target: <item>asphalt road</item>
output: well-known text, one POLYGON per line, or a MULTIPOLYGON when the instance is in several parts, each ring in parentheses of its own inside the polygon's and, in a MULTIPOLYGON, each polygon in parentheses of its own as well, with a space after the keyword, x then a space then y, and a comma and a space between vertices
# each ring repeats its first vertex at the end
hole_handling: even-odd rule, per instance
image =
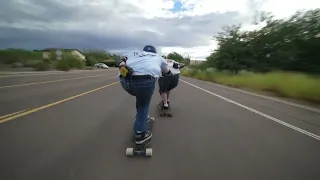
POLYGON ((174 117, 170 118, 158 118, 156 106, 160 99, 159 94, 155 92, 150 109, 151 115, 156 117, 152 144, 154 157, 127 157, 125 153, 126 147, 131 147, 130 138, 135 111, 135 99, 122 90, 116 76, 116 69, 76 73, 69 73, 0 77, 0 180, 117 180, 128 179, 151 180, 193 180, 197 179, 206 180, 218 179, 223 180, 235 179, 240 180, 320 180, 320 111, 303 108, 200 81, 183 77, 178 87, 170 94, 174 117))

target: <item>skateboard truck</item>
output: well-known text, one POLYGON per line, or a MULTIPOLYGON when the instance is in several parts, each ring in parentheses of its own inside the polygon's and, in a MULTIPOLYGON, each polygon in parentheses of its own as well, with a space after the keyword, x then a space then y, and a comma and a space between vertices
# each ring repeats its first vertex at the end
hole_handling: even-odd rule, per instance
MULTIPOLYGON (((127 156, 131 156, 140 155, 150 157, 152 156, 152 152, 153 152, 152 148, 147 148, 147 146, 151 143, 151 139, 146 142, 140 145, 138 145, 134 143, 134 147, 132 148, 127 148, 126 150, 126 154, 127 156)), ((154 120, 155 122, 155 118, 151 117, 148 122, 148 128, 152 131, 154 120)), ((134 139, 131 140, 134 142, 134 139)))
POLYGON ((126 151, 126 155, 128 156, 141 155, 151 157, 152 155, 152 148, 145 148, 148 146, 149 142, 141 145, 135 145, 135 147, 133 148, 127 148, 126 151))

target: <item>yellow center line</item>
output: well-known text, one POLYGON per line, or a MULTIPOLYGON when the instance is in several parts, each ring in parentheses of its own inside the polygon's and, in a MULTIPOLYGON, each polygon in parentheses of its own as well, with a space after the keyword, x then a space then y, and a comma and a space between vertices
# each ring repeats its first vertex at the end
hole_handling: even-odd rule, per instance
MULTIPOLYGON (((13 113, 8 117, 3 118, 5 119, 0 119, 0 124, 17 118, 20 117, 28 115, 44 109, 46 109, 53 106, 60 104, 64 102, 69 101, 76 98, 83 96, 96 91, 109 87, 115 84, 119 83, 120 82, 115 82, 110 84, 91 90, 86 92, 61 100, 36 108, 20 113, 19 112, 13 113), (12 115, 13 114, 15 115, 12 115)), ((6 116, 8 116, 7 114, 6 116)))
POLYGON ((80 79, 91 78, 95 77, 104 76, 112 74, 112 73, 108 74, 104 74, 100 75, 88 76, 80 77, 72 78, 62 79, 54 80, 39 82, 28 83, 22 84, 12 85, 4 86, 0 86, 0 89, 2 89, 16 87, 26 86, 33 85, 43 84, 57 82, 66 81, 80 79))
POLYGON ((14 115, 21 113, 27 110, 22 110, 17 112, 12 113, 2 116, 0 116, 0 120, 14 115))

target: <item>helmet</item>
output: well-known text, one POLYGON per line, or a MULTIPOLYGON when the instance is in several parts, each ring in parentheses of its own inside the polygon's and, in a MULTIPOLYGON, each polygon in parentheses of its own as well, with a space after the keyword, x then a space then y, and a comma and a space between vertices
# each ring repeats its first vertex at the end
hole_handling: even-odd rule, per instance
POLYGON ((146 45, 143 49, 143 51, 155 53, 157 53, 156 49, 152 46, 150 45, 146 45))

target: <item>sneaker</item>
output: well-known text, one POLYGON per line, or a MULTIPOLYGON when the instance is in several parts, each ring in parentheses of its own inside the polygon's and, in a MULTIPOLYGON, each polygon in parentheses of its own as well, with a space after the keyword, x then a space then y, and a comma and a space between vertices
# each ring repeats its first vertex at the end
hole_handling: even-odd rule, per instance
POLYGON ((139 133, 135 133, 135 144, 139 145, 151 140, 152 134, 152 132, 150 131, 146 131, 148 132, 139 133))
POLYGON ((148 124, 150 121, 150 120, 154 120, 155 118, 150 116, 149 114, 147 121, 148 124))
MULTIPOLYGON (((162 100, 159 104, 159 105, 161 109, 165 109, 165 110, 169 109, 169 106, 165 106, 164 105, 164 104, 162 100)), ((169 105, 169 103, 167 104, 169 105)))

